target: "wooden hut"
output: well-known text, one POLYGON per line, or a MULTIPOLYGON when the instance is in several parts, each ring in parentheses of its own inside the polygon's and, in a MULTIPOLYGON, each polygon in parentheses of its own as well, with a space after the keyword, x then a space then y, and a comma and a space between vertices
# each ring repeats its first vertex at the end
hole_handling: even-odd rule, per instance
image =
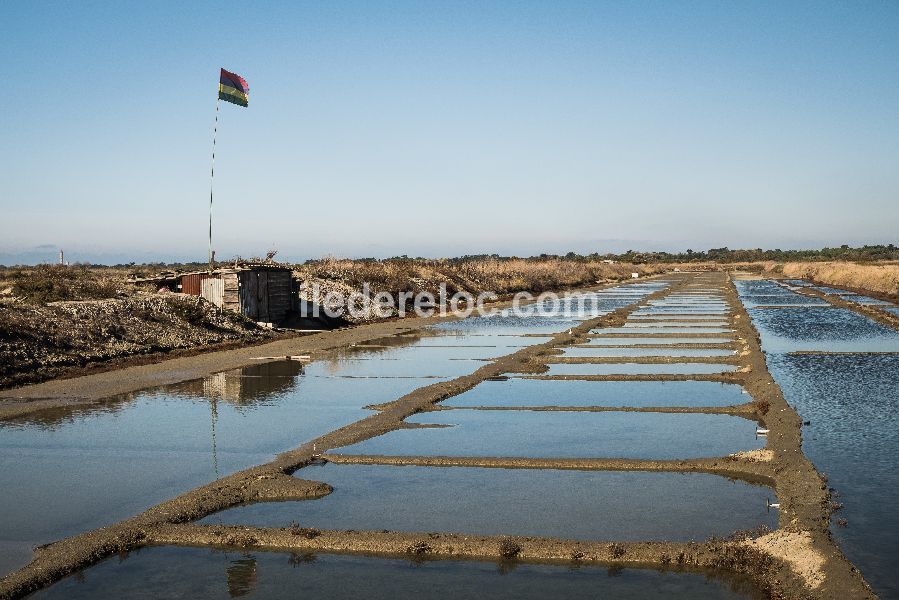
POLYGON ((217 270, 200 280, 200 295, 217 306, 241 313, 255 322, 277 324, 282 322, 293 307, 292 276, 290 269, 271 265, 248 265, 230 269, 217 270))

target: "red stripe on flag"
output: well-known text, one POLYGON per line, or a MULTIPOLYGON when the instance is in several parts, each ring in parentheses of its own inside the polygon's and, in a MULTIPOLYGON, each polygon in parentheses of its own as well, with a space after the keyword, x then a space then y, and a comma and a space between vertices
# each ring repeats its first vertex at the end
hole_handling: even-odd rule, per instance
POLYGON ((245 80, 237 74, 229 72, 222 68, 221 67, 220 83, 226 85, 233 87, 245 93, 249 93, 249 86, 245 80))

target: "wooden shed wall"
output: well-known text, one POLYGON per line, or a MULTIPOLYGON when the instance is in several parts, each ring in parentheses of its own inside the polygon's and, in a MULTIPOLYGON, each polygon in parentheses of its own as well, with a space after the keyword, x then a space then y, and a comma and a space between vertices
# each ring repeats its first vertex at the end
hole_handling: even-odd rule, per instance
POLYGON ((269 321, 275 323, 283 321, 292 307, 292 297, 291 293, 292 285, 292 274, 288 271, 270 271, 268 274, 268 307, 269 321))
POLYGON ((234 272, 223 273, 221 277, 223 282, 223 306, 226 308, 236 312, 242 312, 239 294, 239 283, 238 274, 234 272))
POLYGON ((201 296, 216 306, 220 308, 224 306, 224 283, 221 277, 212 276, 204 278, 201 282, 201 296))

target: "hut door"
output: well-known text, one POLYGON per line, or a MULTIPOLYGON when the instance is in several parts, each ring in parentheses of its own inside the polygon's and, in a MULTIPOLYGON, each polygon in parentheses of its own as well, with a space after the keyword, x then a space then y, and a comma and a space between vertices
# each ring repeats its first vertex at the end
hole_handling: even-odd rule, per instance
POLYGON ((258 301, 257 303, 258 291, 256 273, 252 271, 243 271, 239 273, 241 310, 243 314, 254 321, 258 321, 258 301))
POLYGON ((201 295, 216 306, 221 308, 224 304, 224 281, 220 278, 205 278, 200 281, 201 287, 201 295))
POLYGON ((271 322, 269 315, 268 286, 268 272, 259 272, 258 275, 257 297, 258 313, 258 320, 264 322, 271 322))

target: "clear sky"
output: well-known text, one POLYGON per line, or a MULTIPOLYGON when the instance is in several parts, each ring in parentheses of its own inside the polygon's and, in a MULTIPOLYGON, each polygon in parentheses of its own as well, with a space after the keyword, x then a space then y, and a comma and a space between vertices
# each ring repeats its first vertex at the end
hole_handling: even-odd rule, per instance
POLYGON ((221 259, 279 249, 279 257, 427 255, 701 249, 718 246, 784 248, 899 242, 899 2, 435 2, 3 2, 0 6, 0 58, 4 88, 0 98, 0 263, 18 262, 61 245, 72 260, 205 259, 211 141, 220 66, 244 76, 250 87, 249 109, 222 103, 216 164, 215 246, 221 259))

